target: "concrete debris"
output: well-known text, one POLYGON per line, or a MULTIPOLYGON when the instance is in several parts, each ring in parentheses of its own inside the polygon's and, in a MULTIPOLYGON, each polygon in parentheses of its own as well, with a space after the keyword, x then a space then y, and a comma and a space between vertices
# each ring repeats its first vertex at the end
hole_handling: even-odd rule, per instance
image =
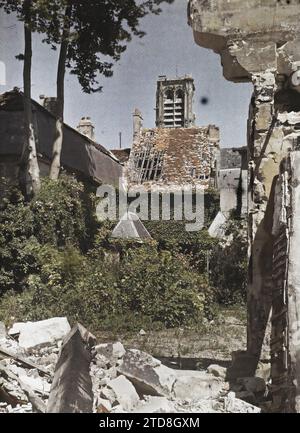
MULTIPOLYGON (((1 341, 0 346, 0 413, 29 413, 90 412, 106 414, 121 413, 215 413, 239 412, 254 413, 261 411, 254 404, 265 389, 264 379, 259 378, 240 378, 235 383, 235 392, 229 392, 229 385, 225 380, 227 370, 218 365, 211 365, 207 371, 177 370, 167 367, 159 360, 144 352, 134 349, 125 349, 121 342, 96 344, 96 338, 78 323, 62 341, 49 339, 49 343, 35 346, 36 339, 33 334, 33 345, 28 341, 29 350, 22 348, 14 338, 19 334, 19 339, 26 326, 14 325, 1 341)), ((48 334, 54 329, 49 321, 50 330, 48 334)), ((31 328, 36 324, 30 323, 31 328)))
POLYGON ((118 368, 118 372, 126 376, 134 385, 141 396, 145 395, 162 396, 170 396, 176 379, 176 372, 173 370, 163 365, 160 361, 145 353, 136 349, 126 350, 123 360, 123 363, 118 368))
POLYGON ((224 379, 226 378, 227 370, 226 368, 219 365, 213 365, 215 364, 211 365, 210 365, 207 370, 208 373, 214 375, 215 377, 219 377, 224 379))
POLYGON ((175 402, 169 400, 165 397, 145 396, 145 399, 139 402, 138 406, 136 406, 132 412, 137 413, 176 413, 175 402))
POLYGON ((65 318, 54 318, 50 319, 37 322, 17 323, 9 330, 9 335, 15 336, 19 334, 19 345, 25 349, 30 349, 39 346, 47 345, 55 342, 56 341, 61 340, 69 333, 71 329, 67 319, 65 318))
POLYGON ((196 401, 200 399, 210 399, 217 398, 222 391, 224 385, 224 381, 222 379, 218 378, 211 374, 205 372, 199 371, 186 371, 178 370, 176 376, 175 382, 173 386, 173 395, 178 399, 184 400, 189 399, 193 401, 196 401))
POLYGON ((113 391, 114 396, 114 400, 113 405, 120 404, 124 409, 129 411, 136 406, 139 401, 139 396, 131 382, 124 376, 122 375, 114 379, 108 383, 107 387, 113 391))
POLYGON ((226 412, 235 413, 259 413, 261 412, 260 408, 257 407, 241 400, 237 398, 234 392, 231 392, 225 397, 224 402, 224 408, 226 412))
POLYGON ((47 413, 88 413, 92 411, 93 405, 93 400, 92 383, 89 370, 92 357, 91 350, 96 341, 95 337, 91 334, 81 325, 77 324, 65 338, 56 367, 47 407, 47 413))
POLYGON ((108 360, 113 363, 115 361, 121 358, 125 355, 125 349, 123 345, 119 342, 115 343, 100 344, 95 347, 96 352, 101 355, 108 360))
POLYGON ((0 341, 4 340, 5 339, 7 334, 6 333, 6 328, 4 323, 2 322, 0 322, 0 341))
POLYGON ((112 409, 112 406, 109 400, 101 398, 98 398, 97 403, 96 401, 97 413, 110 413, 112 409))

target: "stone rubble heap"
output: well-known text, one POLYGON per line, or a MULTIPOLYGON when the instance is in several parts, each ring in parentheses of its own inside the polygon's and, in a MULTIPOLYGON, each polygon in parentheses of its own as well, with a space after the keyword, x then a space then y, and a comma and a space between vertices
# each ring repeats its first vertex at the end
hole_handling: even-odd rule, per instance
MULTIPOLYGON (((125 349, 121 342, 94 345, 91 349, 91 361, 89 370, 82 370, 78 361, 78 378, 87 375, 85 379, 86 389, 91 385, 91 411, 98 413, 208 413, 216 412, 240 413, 257 413, 261 410, 252 404, 236 398, 236 394, 229 390, 229 385, 226 381, 226 369, 217 365, 210 366, 207 371, 193 371, 175 370, 167 367, 147 353, 134 349, 125 349)), ((67 362, 61 362, 67 357, 64 349, 74 334, 66 318, 54 318, 38 322, 16 323, 7 333, 4 326, 0 323, 0 413, 47 412, 47 403, 58 391, 54 378, 60 370, 60 377, 68 377, 68 371, 61 373, 62 369, 68 369, 67 362)), ((257 391, 257 381, 250 379, 240 383, 239 392, 244 389, 253 393, 257 391)), ((88 398, 88 391, 78 397, 79 407, 70 408, 70 412, 80 412, 80 399, 88 398)), ((62 380, 58 381, 60 387, 66 386, 66 390, 70 385, 62 380)), ((81 326, 81 332, 85 331, 87 336, 87 331, 81 326)), ((78 389, 82 389, 78 380, 78 389)), ((86 344, 83 350, 87 349, 86 344)))

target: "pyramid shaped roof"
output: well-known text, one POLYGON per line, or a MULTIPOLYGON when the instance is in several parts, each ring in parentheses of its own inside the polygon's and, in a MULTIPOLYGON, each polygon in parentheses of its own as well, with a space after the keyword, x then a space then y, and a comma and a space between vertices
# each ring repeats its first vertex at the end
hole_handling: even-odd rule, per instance
POLYGON ((147 230, 144 225, 136 214, 132 212, 126 212, 120 220, 112 232, 111 237, 115 238, 124 239, 135 239, 140 240, 151 239, 151 236, 147 230))

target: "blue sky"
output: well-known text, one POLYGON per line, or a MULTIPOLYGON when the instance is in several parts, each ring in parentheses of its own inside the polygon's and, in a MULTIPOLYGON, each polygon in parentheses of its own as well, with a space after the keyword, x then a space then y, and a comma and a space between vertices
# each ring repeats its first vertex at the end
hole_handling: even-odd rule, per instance
MULTIPOLYGON (((194 110, 196 114, 196 124, 200 126, 211 124, 219 125, 221 132, 221 146, 226 148, 246 145, 246 122, 252 89, 252 85, 230 83, 223 78, 219 56, 211 51, 201 48, 195 44, 191 28, 187 25, 186 10, 186 0, 175 0, 174 5, 165 5, 160 16, 149 16, 144 19, 141 27, 148 34, 142 39, 134 39, 128 46, 120 61, 114 68, 114 76, 110 78, 99 77, 104 92, 91 95, 83 94, 75 76, 66 75, 66 85, 65 121, 75 128, 82 116, 90 116, 96 128, 96 140, 108 148, 117 148, 119 144, 119 132, 122 132, 123 147, 130 147, 132 135, 132 113, 136 107, 143 111, 144 127, 155 127, 155 104, 156 82, 159 75, 171 76, 191 74, 195 80, 196 90, 194 104, 194 110), (208 105, 200 104, 203 97, 208 98, 208 105)), ((15 55, 23 51, 23 26, 13 17, 0 12, 0 60, 6 64, 6 86, 0 84, 0 93, 16 86, 22 88, 22 63, 15 59, 15 55)), ((57 53, 50 50, 48 46, 41 43, 41 38, 34 36, 33 59, 32 94, 37 101, 40 95, 55 96, 57 53)))

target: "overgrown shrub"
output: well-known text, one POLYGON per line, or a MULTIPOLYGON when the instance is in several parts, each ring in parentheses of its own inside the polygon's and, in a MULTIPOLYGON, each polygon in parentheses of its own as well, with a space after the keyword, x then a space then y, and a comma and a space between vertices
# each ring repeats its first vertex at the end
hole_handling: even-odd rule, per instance
POLYGON ((225 244, 220 243, 213 249, 210 261, 211 265, 210 280, 211 284, 214 288, 214 296, 217 303, 224 305, 232 305, 246 302, 247 292, 247 281, 248 259, 247 250, 248 246, 245 227, 243 226, 242 222, 231 220, 227 225, 226 235, 230 238, 225 244))
POLYGON ((97 222, 94 216, 94 205, 91 193, 85 190, 85 186, 74 178, 62 175, 58 182, 45 178, 42 183, 41 191, 32 202, 28 203, 15 194, 12 195, 13 199, 9 201, 5 201, 0 212, 0 294, 8 290, 23 291, 27 286, 27 280, 28 276, 39 272, 36 254, 39 245, 49 244, 59 248, 71 245, 79 247, 84 251, 92 245, 97 227, 97 222))
POLYGON ((200 322, 208 311, 206 308, 209 291, 205 280, 191 270, 185 258, 181 255, 173 255, 169 252, 163 251, 157 251, 153 246, 145 245, 137 249, 128 251, 127 255, 123 260, 121 264, 121 282, 120 280, 122 298, 126 309, 133 312, 137 315, 143 315, 150 318, 152 322, 161 322, 165 326, 170 327, 188 325, 194 323, 200 322))
POLYGON ((30 204, 30 209, 33 215, 34 227, 34 233, 40 243, 44 244, 48 243, 60 247, 70 244, 80 246, 83 250, 87 250, 90 246, 98 226, 95 215, 96 204, 92 194, 82 182, 78 182, 75 178, 65 175, 61 175, 58 181, 54 181, 47 178, 43 179, 41 190, 34 200, 30 204))
POLYGON ((208 257, 212 250, 219 242, 215 239, 211 238, 206 229, 193 232, 187 232, 185 226, 185 222, 169 221, 161 221, 159 222, 148 222, 146 226, 152 236, 158 243, 158 249, 183 254, 187 258, 191 266, 200 274, 207 274, 208 257))

